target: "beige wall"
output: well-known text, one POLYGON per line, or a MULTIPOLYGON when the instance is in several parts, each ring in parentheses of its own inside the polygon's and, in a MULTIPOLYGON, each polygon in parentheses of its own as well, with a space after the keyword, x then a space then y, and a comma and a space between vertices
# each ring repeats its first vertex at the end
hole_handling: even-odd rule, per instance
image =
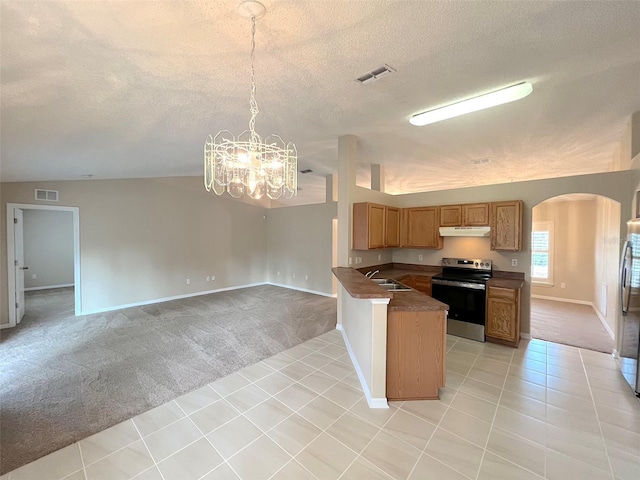
POLYGON ((337 214, 337 205, 334 201, 329 203, 274 209, 266 211, 267 221, 268 281, 274 283, 326 294, 332 294, 333 276, 331 272, 332 256, 332 223, 337 214))
POLYGON ((69 211, 43 210, 24 209, 24 262, 29 269, 25 273, 25 289, 74 284, 73 217, 73 213, 69 211), (34 274, 37 278, 33 279, 34 274))
POLYGON ((532 222, 547 221, 552 221, 554 230, 553 249, 553 285, 531 285, 531 295, 537 295, 593 303, 594 299, 595 275, 595 251, 597 207, 596 199, 580 201, 547 201, 533 207, 532 222))
POLYGON ((61 191, 59 205, 79 207, 82 299, 83 312, 234 286, 263 282, 266 277, 266 221, 264 208, 213 195, 205 191, 200 177, 23 183, 6 183, 2 185, 2 250, 0 256, 3 260, 2 271, 2 298, 1 323, 8 323, 6 272, 6 202, 35 204, 33 191, 36 187, 61 191), (216 275, 216 281, 205 282, 208 275, 216 275))

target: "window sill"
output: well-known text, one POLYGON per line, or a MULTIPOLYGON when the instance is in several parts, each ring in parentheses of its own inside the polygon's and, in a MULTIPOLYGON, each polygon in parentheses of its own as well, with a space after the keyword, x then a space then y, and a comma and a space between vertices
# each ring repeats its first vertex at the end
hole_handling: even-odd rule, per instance
POLYGON ((554 285, 553 283, 538 281, 532 280, 531 282, 532 286, 549 287, 549 288, 554 287, 554 285))

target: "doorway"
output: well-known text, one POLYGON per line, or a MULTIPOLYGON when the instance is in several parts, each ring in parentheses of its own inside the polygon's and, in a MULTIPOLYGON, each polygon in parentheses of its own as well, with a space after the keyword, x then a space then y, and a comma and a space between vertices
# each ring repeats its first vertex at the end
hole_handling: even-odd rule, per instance
POLYGON ((6 327, 14 327, 19 324, 25 313, 25 273, 29 267, 24 262, 24 251, 25 247, 24 232, 24 222, 25 212, 31 213, 35 211, 64 212, 70 212, 72 216, 73 236, 73 268, 74 302, 75 315, 81 315, 80 249, 79 236, 79 207, 70 207, 8 203, 7 208, 7 245, 8 275, 9 323, 6 327))
POLYGON ((614 334, 617 324, 618 306, 616 301, 618 288, 618 271, 620 248, 620 204, 608 198, 590 194, 570 194, 550 198, 532 208, 531 266, 531 337, 587 349, 611 353, 614 347, 614 334))

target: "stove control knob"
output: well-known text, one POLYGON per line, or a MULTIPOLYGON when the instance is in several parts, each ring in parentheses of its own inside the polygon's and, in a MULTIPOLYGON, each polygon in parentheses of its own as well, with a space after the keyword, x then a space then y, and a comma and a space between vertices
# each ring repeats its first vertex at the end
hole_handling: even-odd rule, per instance
POLYGON ((485 265, 482 261, 480 264, 481 267, 484 267, 485 265))
POLYGON ((478 262, 475 262, 475 266, 476 268, 480 265, 479 264, 478 262))

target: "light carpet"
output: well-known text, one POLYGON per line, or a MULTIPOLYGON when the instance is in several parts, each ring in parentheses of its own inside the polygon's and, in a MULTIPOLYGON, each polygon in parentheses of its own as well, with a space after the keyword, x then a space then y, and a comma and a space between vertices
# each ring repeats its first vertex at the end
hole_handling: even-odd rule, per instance
POLYGON ((272 286, 254 287, 80 317, 74 317, 73 288, 30 292, 27 296, 27 315, 17 328, 0 331, 0 475, 11 470, 238 370, 335 328, 336 324, 336 299, 272 286))

